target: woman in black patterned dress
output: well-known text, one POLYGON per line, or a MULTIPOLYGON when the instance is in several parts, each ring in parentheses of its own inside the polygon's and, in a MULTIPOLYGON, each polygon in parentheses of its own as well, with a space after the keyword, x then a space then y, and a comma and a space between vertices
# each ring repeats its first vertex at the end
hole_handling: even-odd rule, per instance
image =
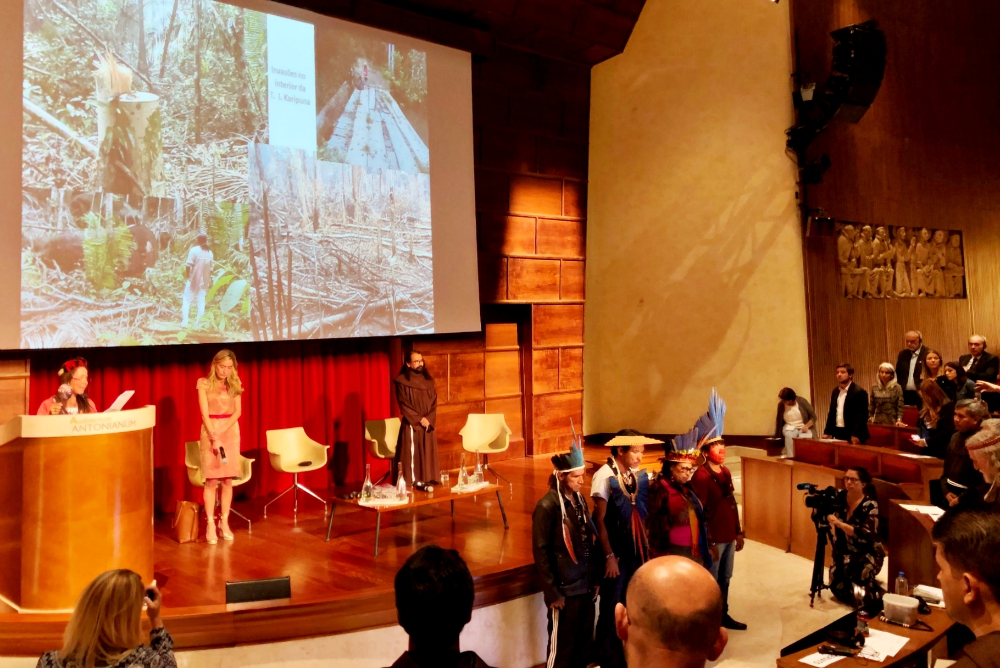
POLYGON ((129 570, 122 569, 104 572, 85 588, 79 599, 66 629, 62 650, 46 652, 38 661, 37 668, 177 668, 173 652, 173 640, 164 627, 160 614, 162 599, 155 583, 145 587, 139 575, 129 570), (145 603, 151 626, 149 646, 144 645, 141 624, 142 608, 145 603), (152 598, 147 596, 147 591, 152 591, 152 598))
POLYGON ((871 476, 864 467, 847 469, 844 476, 845 489, 838 494, 836 511, 827 518, 834 534, 833 549, 834 564, 832 568, 830 589, 837 598, 848 605, 867 604, 883 591, 876 578, 881 570, 886 554, 879 535, 879 523, 878 504, 871 476))

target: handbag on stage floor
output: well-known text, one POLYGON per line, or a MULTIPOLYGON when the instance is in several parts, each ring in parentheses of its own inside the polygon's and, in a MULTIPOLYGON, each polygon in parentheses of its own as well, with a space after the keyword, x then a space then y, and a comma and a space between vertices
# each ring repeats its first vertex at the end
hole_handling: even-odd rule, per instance
POLYGON ((173 531, 175 540, 180 543, 185 543, 197 541, 199 536, 199 527, 200 505, 196 503, 187 501, 179 501, 176 507, 172 524, 173 531))

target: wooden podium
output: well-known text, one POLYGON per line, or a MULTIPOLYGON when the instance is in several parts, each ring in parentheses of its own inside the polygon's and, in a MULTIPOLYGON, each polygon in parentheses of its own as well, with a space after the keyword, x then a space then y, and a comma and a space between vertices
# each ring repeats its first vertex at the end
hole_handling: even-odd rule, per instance
POLYGON ((0 427, 0 599, 20 612, 61 612, 71 610, 84 587, 101 572, 119 567, 135 571, 148 583, 153 577, 153 434, 155 406, 147 406, 139 409, 109 413, 49 416, 18 416, 0 427))

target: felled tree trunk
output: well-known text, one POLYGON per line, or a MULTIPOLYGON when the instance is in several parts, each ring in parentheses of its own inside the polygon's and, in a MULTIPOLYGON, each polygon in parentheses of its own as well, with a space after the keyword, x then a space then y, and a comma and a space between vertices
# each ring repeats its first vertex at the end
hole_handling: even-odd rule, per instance
POLYGON ((162 116, 159 107, 160 97, 150 92, 131 92, 132 72, 117 63, 113 56, 109 55, 101 58, 101 64, 95 73, 98 125, 98 142, 101 167, 101 184, 104 192, 140 196, 165 196, 162 142, 162 116))

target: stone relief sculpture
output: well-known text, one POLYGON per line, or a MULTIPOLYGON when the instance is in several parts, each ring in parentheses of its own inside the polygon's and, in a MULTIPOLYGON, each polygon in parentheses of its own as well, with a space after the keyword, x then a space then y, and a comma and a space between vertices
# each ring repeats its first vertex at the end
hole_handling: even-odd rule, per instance
POLYGON ((961 231, 923 228, 909 230, 904 226, 877 226, 861 225, 845 223, 838 225, 837 251, 840 270, 840 290, 843 297, 851 298, 965 298, 967 293, 964 253, 961 231))

